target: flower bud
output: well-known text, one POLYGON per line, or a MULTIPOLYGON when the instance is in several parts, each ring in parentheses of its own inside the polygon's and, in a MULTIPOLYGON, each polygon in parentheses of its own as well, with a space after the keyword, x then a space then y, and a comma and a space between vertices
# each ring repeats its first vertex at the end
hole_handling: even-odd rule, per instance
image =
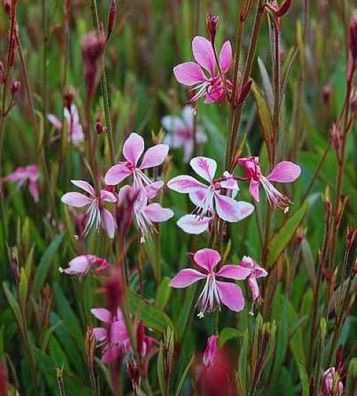
POLYGON ((121 271, 117 268, 114 269, 112 269, 110 276, 105 282, 103 288, 104 295, 106 300, 108 309, 114 314, 120 306, 123 300, 124 290, 124 286, 121 271))
POLYGON ((21 85, 20 81, 16 80, 12 82, 10 90, 11 92, 12 97, 14 98, 17 94, 19 91, 21 87, 21 85))
POLYGON ((207 343, 206 348, 203 355, 203 365, 206 367, 213 365, 215 360, 218 353, 218 336, 214 335, 212 335, 207 339, 207 343))
POLYGON ((117 10, 116 0, 111 0, 111 3, 108 17, 107 32, 107 39, 105 40, 108 40, 113 30, 114 25, 116 16, 117 10))
POLYGON ((76 92, 73 86, 68 86, 66 87, 65 87, 63 95, 64 106, 70 111, 76 92))
POLYGON ((106 127, 101 123, 103 122, 97 121, 95 127, 96 127, 96 131, 98 135, 99 135, 106 131, 106 127))
POLYGON ((351 18, 349 26, 349 47, 351 56, 354 63, 357 62, 357 12, 355 12, 351 18))
POLYGON ((332 127, 330 136, 331 138, 331 142, 333 145, 336 151, 338 152, 341 144, 342 139, 341 132, 338 126, 334 123, 332 127))
POLYGON ((324 104, 326 105, 330 103, 331 95, 332 90, 330 85, 325 85, 322 90, 322 99, 324 104))
POLYGON ((214 42, 216 35, 217 30, 219 23, 219 17, 211 14, 208 14, 206 18, 206 23, 207 27, 211 40, 211 42, 214 42))

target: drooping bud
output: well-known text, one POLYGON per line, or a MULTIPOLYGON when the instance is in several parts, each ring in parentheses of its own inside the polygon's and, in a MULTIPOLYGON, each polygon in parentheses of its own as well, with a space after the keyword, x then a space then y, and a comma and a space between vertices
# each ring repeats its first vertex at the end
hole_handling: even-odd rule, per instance
POLYGON ((70 110, 76 94, 75 88, 71 86, 67 86, 64 90, 63 95, 64 106, 70 111, 70 110))
POLYGON ((21 87, 21 85, 20 81, 16 80, 14 80, 11 85, 10 92, 11 92, 11 96, 14 98, 18 93, 21 87))
POLYGON ((211 366, 214 362, 216 358, 218 351, 218 336, 214 335, 213 335, 209 337, 208 336, 207 343, 203 356, 203 364, 206 368, 207 367, 211 366))
POLYGON ((251 79, 249 79, 244 86, 243 86, 238 99, 237 104, 238 105, 242 104, 245 100, 249 94, 252 84, 253 80, 251 79))
POLYGON ((341 132, 337 124, 334 123, 332 127, 330 136, 331 138, 331 142, 333 145, 337 153, 338 152, 339 152, 342 140, 341 132))
POLYGON ((356 10, 351 18, 349 26, 349 47, 351 56, 353 63, 357 63, 357 13, 356 10))
POLYGON ((108 17, 107 30, 107 36, 106 40, 108 41, 109 38, 113 30, 114 25, 116 16, 117 10, 116 0, 111 0, 110 8, 108 17))
POLYGON ((219 17, 211 14, 208 14, 206 18, 206 23, 209 35, 212 43, 215 41, 216 34, 219 23, 219 17))
POLYGON ((124 290, 124 286, 121 272, 119 268, 114 268, 111 272, 109 278, 105 282, 103 286, 103 291, 107 304, 108 309, 114 314, 121 305, 123 300, 124 290))

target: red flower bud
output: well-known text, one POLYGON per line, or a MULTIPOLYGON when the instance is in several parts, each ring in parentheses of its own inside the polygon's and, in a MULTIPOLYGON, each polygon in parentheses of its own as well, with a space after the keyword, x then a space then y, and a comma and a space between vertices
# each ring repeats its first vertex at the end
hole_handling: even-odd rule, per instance
POLYGON ((289 10, 291 6, 292 2, 292 0, 285 0, 281 5, 276 12, 276 16, 279 18, 285 15, 289 10))
POLYGON ((357 12, 355 12, 350 21, 349 28, 349 47, 351 56, 354 63, 357 62, 357 12))
POLYGON ((96 124, 96 131, 98 135, 102 134, 104 131, 105 133, 106 127, 99 121, 97 121, 96 124))
POLYGON ((15 97, 19 91, 21 87, 21 82, 16 80, 12 82, 10 90, 11 92, 12 97, 15 97))
POLYGON ((111 3, 108 17, 107 32, 107 40, 108 40, 113 30, 114 25, 116 16, 117 10, 116 0, 111 0, 111 3))
POLYGON ((75 95, 75 89, 71 86, 69 86, 64 89, 63 97, 64 105, 69 111, 70 111, 75 95))
POLYGON ((207 27, 211 40, 211 42, 214 42, 216 35, 217 30, 219 22, 219 18, 220 17, 209 14, 208 14, 206 18, 206 23, 207 27))
POLYGON ((330 101, 331 95, 332 90, 330 85, 325 85, 323 88, 322 93, 322 97, 323 103, 327 105, 330 101))
POLYGON ((120 307, 123 300, 124 286, 121 271, 117 268, 112 270, 110 276, 105 282, 103 287, 103 291, 106 299, 108 309, 113 313, 117 312, 118 307, 120 307))

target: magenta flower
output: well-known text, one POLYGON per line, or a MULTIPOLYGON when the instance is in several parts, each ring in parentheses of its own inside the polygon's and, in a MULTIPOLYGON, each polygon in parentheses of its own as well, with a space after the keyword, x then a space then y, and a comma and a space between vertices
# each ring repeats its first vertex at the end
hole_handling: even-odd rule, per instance
MULTIPOLYGON (((212 45, 210 41, 205 38, 200 36, 195 36, 192 42, 192 49, 194 58, 196 62, 188 62, 180 64, 174 67, 174 74, 178 82, 186 86, 192 87, 198 92, 191 98, 190 102, 196 102, 200 97, 205 97, 205 103, 212 103, 219 102, 225 99, 224 83, 219 72, 216 62, 212 45), (206 75, 203 69, 207 71, 206 75)), ((219 66, 223 75, 229 71, 232 61, 232 50, 230 42, 226 41, 222 47, 219 56, 219 66)), ((227 78, 225 82, 228 91, 230 92, 232 88, 232 84, 227 78)))
POLYGON ((260 293, 257 281, 258 278, 265 277, 268 275, 268 272, 257 264, 258 263, 251 258, 252 257, 244 256, 240 263, 240 266, 249 270, 249 273, 247 279, 248 284, 251 291, 253 302, 261 300, 260 299, 260 293))
MULTIPOLYGON (((85 136, 84 135, 82 126, 79 119, 79 115, 77 107, 75 104, 72 104, 69 111, 67 107, 64 108, 64 116, 67 125, 68 139, 71 142, 76 146, 77 146, 85 140, 85 136)), ((61 129, 62 125, 61 121, 53 114, 48 114, 47 117, 48 119, 56 129, 61 129)))
POLYGON ((198 317, 202 318, 206 312, 211 312, 217 308, 220 309, 220 305, 223 304, 233 311, 238 312, 244 308, 244 298, 240 287, 234 283, 220 281, 216 278, 228 278, 238 280, 246 279, 250 272, 249 269, 234 265, 224 265, 218 272, 214 272, 214 269, 221 260, 220 254, 216 251, 211 249, 205 248, 196 252, 193 257, 194 262, 203 272, 187 268, 180 271, 170 282, 170 286, 176 288, 185 288, 200 280, 206 279, 205 285, 198 299, 199 311, 198 317))
POLYGON ((324 373, 324 385, 325 391, 324 395, 329 396, 341 396, 343 395, 344 387, 339 375, 335 367, 329 367, 324 373))
POLYGON ((145 169, 156 167, 162 164, 165 160, 168 154, 169 147, 165 144, 158 144, 148 149, 143 156, 140 165, 137 164, 144 151, 144 139, 139 135, 135 133, 131 133, 123 145, 123 155, 126 161, 123 161, 111 167, 107 172, 104 179, 107 185, 117 185, 129 176, 133 176, 133 186, 137 188, 141 188, 147 185, 152 185, 153 183, 148 176, 144 173, 145 169))
POLYGON ((236 181, 225 172, 225 177, 221 180, 214 180, 217 164, 215 160, 205 157, 195 157, 190 162, 192 169, 202 178, 210 184, 208 185, 204 184, 189 175, 183 175, 175 177, 168 182, 168 187, 175 191, 182 193, 188 193, 191 200, 196 206, 196 213, 199 218, 210 217, 215 213, 222 219, 229 222, 237 222, 247 216, 246 212, 249 207, 253 212, 254 206, 246 202, 238 202, 229 196, 221 194, 222 189, 230 190, 233 195, 238 192, 238 186, 236 181))
POLYGON ((69 275, 73 275, 82 278, 87 275, 92 268, 96 274, 97 274, 105 270, 109 267, 109 263, 105 259, 98 257, 94 255, 80 255, 71 260, 68 264, 68 267, 64 269, 60 266, 59 271, 69 275))
POLYGON ((207 343, 203 356, 203 366, 208 367, 212 366, 217 356, 218 352, 218 340, 219 336, 213 335, 209 337, 208 336, 207 343))
MULTIPOLYGON (((145 189, 141 189, 137 191, 137 198, 135 201, 133 209, 137 225, 141 233, 141 242, 144 242, 146 237, 152 232, 156 232, 155 223, 159 223, 167 221, 172 218, 174 214, 172 210, 167 208, 163 208, 159 203, 149 203, 147 198, 150 198, 150 187, 145 189)), ((119 192, 118 199, 119 203, 125 198, 128 191, 132 190, 134 196, 136 188, 129 186, 124 186, 119 192)))
POLYGON ((205 134, 201 125, 196 125, 196 134, 194 137, 194 120, 193 113, 194 109, 190 106, 185 106, 182 112, 182 117, 168 116, 163 117, 161 121, 163 128, 168 132, 165 137, 164 142, 173 148, 182 148, 184 153, 184 161, 188 162, 192 156, 194 149, 194 138, 196 138, 196 144, 204 144, 207 140, 206 134, 205 134))
POLYGON ((15 171, 8 175, 3 178, 3 181, 8 182, 13 182, 17 183, 18 188, 20 188, 28 181, 28 189, 34 201, 37 202, 39 201, 39 169, 37 165, 29 165, 27 166, 19 167, 15 169, 15 171))
POLYGON ((87 192, 90 196, 77 192, 70 192, 63 195, 61 199, 63 203, 72 207, 81 208, 86 206, 88 207, 87 211, 88 217, 84 232, 85 237, 91 228, 93 228, 97 231, 100 225, 107 231, 109 237, 113 239, 116 227, 113 216, 109 210, 104 207, 104 202, 115 203, 117 200, 116 196, 112 193, 106 190, 100 190, 99 194, 97 195, 92 186, 88 182, 80 180, 70 180, 76 186, 87 192))
POLYGON ((242 166, 250 182, 249 192, 256 202, 260 202, 260 197, 259 186, 261 185, 266 193, 269 204, 273 207, 276 207, 282 210, 286 213, 288 210, 291 203, 290 199, 285 195, 277 190, 270 182, 289 183, 294 181, 301 175, 301 167, 289 161, 283 161, 277 164, 272 170, 268 176, 263 176, 259 162, 259 157, 249 157, 247 158, 242 158, 238 160, 238 164, 242 166))

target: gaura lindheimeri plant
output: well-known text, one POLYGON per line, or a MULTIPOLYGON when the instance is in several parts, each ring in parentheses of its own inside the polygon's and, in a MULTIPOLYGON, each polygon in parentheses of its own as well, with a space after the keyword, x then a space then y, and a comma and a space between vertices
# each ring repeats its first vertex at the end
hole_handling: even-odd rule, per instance
POLYGON ((182 148, 184 153, 184 161, 187 162, 191 159, 194 149, 195 144, 202 144, 207 141, 207 137, 201 125, 196 125, 196 130, 194 136, 194 117, 193 113, 194 109, 190 106, 185 106, 180 117, 168 115, 162 118, 161 122, 163 127, 167 132, 164 142, 172 148, 182 148))
POLYGON ((116 227, 112 213, 104 207, 104 203, 116 203, 117 199, 113 193, 103 189, 97 194, 92 186, 88 182, 80 180, 70 180, 74 185, 80 188, 89 194, 89 196, 78 192, 68 192, 62 196, 62 202, 69 206, 78 208, 87 207, 88 218, 85 226, 84 235, 86 236, 91 228, 98 230, 100 225, 107 231, 109 237, 113 239, 116 227))
POLYGON ((69 275, 73 275, 82 278, 88 274, 91 269, 97 274, 109 268, 109 263, 105 259, 98 257, 94 255, 80 255, 71 260, 68 264, 68 267, 64 269, 60 266, 59 271, 69 275))
POLYGON ((245 268, 249 270, 250 272, 247 278, 247 280, 252 296, 253 303, 260 300, 260 294, 259 287, 257 281, 258 277, 259 278, 268 276, 268 272, 260 266, 257 263, 257 262, 250 257, 246 256, 244 256, 240 263, 240 266, 245 268))
POLYGON ((287 196, 276 189, 271 182, 288 183, 293 182, 301 175, 301 167, 289 161, 284 161, 277 163, 268 176, 264 176, 261 171, 259 160, 259 157, 252 157, 242 158, 238 159, 238 164, 243 167, 244 171, 250 182, 249 191, 251 195, 256 202, 260 202, 260 185, 262 186, 267 196, 268 201, 271 206, 275 208, 275 207, 287 212, 291 203, 290 199, 287 196))
POLYGON ((221 259, 220 253, 212 249, 206 248, 198 251, 193 256, 193 262, 199 267, 201 271, 187 268, 180 271, 170 282, 170 286, 176 288, 185 288, 201 280, 205 280, 205 285, 198 299, 199 310, 198 317, 202 318, 206 312, 211 312, 216 309, 220 309, 221 304, 225 305, 231 310, 237 312, 241 311, 244 307, 244 299, 241 288, 234 283, 230 282, 217 280, 217 278, 225 278, 237 280, 245 280, 251 271, 240 266, 228 264, 223 266, 218 272, 213 271, 221 259))
POLYGON ((37 165, 29 165, 27 166, 22 166, 15 169, 15 171, 8 175, 3 178, 3 181, 8 182, 13 182, 17 183, 18 188, 20 188, 28 181, 28 189, 34 201, 37 202, 39 201, 39 169, 37 165))
POLYGON ((324 373, 324 383, 323 381, 324 392, 323 394, 327 396, 342 396, 343 394, 344 388, 343 384, 335 367, 329 367, 324 373))
POLYGON ((202 360, 204 366, 208 367, 212 365, 213 365, 218 353, 218 340, 219 336, 213 335, 209 337, 208 336, 206 348, 205 349, 202 360))
MULTIPOLYGON (((64 108, 64 116, 66 123, 67 130, 68 136, 68 140, 76 146, 80 145, 84 140, 84 135, 82 126, 79 119, 79 115, 77 107, 75 104, 72 104, 69 111, 67 107, 64 108)), ((53 114, 47 114, 47 118, 56 129, 61 129, 62 125, 61 121, 53 114)))
MULTIPOLYGON (((136 133, 131 133, 123 145, 123 155, 125 160, 111 167, 107 172, 104 179, 107 185, 117 185, 129 176, 133 176, 133 186, 137 188, 142 188, 148 185, 153 185, 152 180, 143 172, 147 169, 159 166, 164 162, 168 155, 169 147, 165 144, 158 144, 148 149, 144 152, 144 139, 136 133), (144 155, 139 166, 138 162, 142 155, 144 155)), ((158 188, 162 185, 163 184, 159 184, 158 188)))
POLYGON ((210 184, 206 185, 191 176, 187 175, 178 176, 172 179, 168 183, 168 187, 173 190, 182 193, 188 193, 191 201, 196 205, 196 213, 199 218, 210 217, 215 213, 222 219, 229 222, 236 222, 247 216, 247 211, 250 207, 252 213, 254 206, 246 202, 237 202, 232 197, 222 194, 222 189, 230 190, 233 196, 238 192, 238 184, 226 171, 221 179, 215 180, 214 177, 216 172, 217 164, 215 160, 205 157, 195 157, 190 162, 192 169, 202 178, 210 184))
POLYGON ((200 36, 195 36, 192 42, 192 49, 194 58, 196 62, 188 62, 180 64, 174 67, 174 74, 178 82, 184 85, 191 87, 197 91, 189 102, 196 102, 200 97, 205 97, 205 103, 211 103, 220 102, 225 99, 226 94, 225 89, 230 93, 232 89, 232 83, 224 75, 229 71, 232 61, 232 50, 230 42, 226 41, 223 45, 219 54, 219 69, 216 62, 212 43, 207 39, 200 36), (226 80, 222 81, 222 76, 226 80), (202 70, 206 70, 207 74, 202 70))
POLYGON ((174 214, 172 210, 168 208, 164 208, 158 203, 149 203, 148 199, 150 196, 150 192, 146 192, 147 188, 138 190, 134 187, 129 186, 125 186, 119 191, 118 198, 118 202, 120 206, 122 200, 126 198, 128 192, 133 191, 133 195, 137 192, 137 197, 134 204, 133 209, 134 215, 136 222, 141 234, 141 242, 144 242, 146 237, 152 232, 157 231, 154 224, 164 222, 172 218, 174 214))

